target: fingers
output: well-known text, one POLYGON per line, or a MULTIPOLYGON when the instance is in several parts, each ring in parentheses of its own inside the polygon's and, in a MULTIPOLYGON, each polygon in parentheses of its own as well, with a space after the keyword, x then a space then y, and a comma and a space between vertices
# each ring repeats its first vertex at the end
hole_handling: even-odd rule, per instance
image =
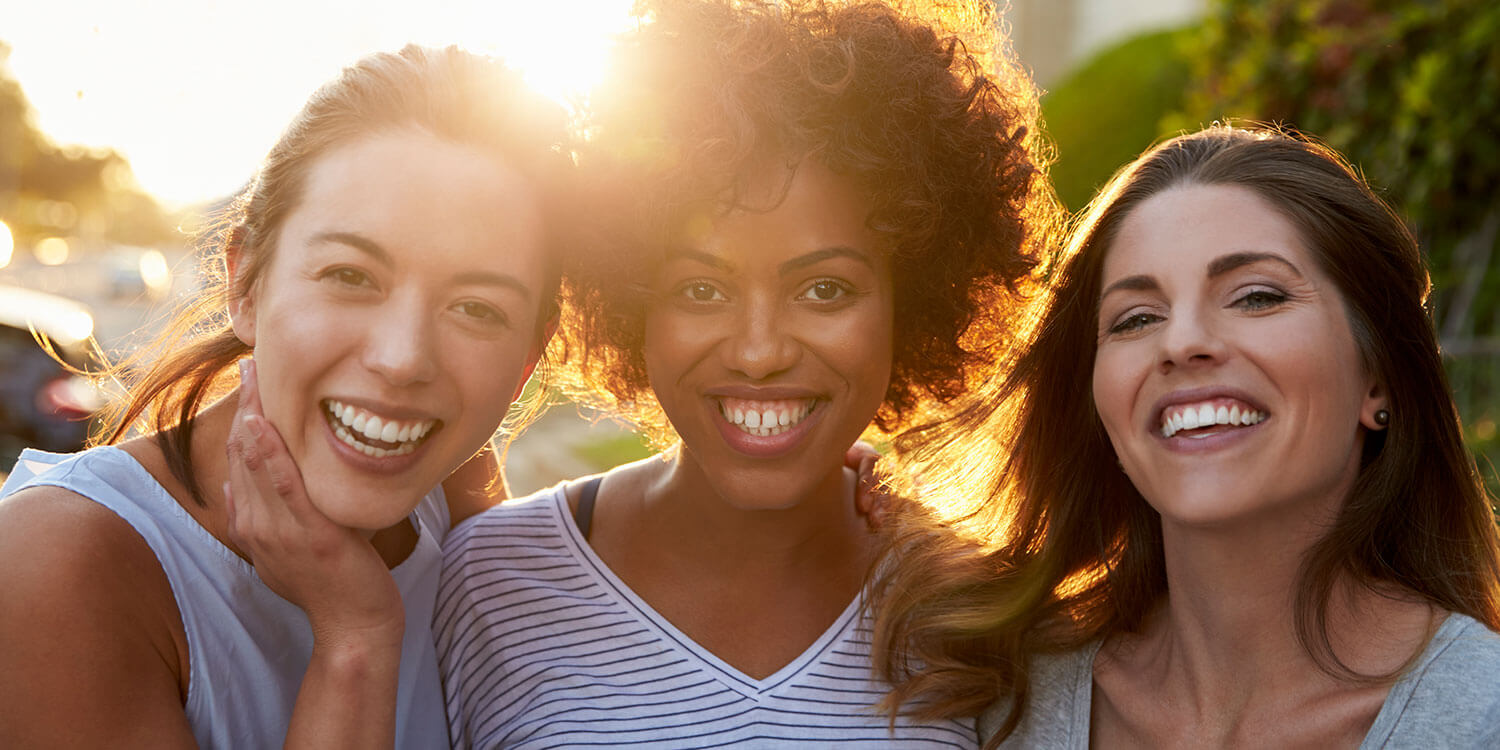
POLYGON ((239 397, 238 410, 241 414, 264 416, 263 409, 259 393, 257 369, 253 357, 240 359, 238 363, 241 380, 239 397))

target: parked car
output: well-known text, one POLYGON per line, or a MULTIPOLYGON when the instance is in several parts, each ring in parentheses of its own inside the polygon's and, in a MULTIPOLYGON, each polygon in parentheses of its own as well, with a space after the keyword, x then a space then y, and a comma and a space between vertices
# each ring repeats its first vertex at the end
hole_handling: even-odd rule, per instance
POLYGON ((0 285, 0 471, 8 471, 22 448, 30 447, 59 452, 79 450, 87 439, 92 415, 103 404, 99 393, 88 379, 68 368, 82 369, 90 364, 86 344, 92 334, 94 322, 91 312, 82 304, 63 297, 14 286, 0 285), (51 342, 52 354, 39 345, 39 336, 51 342))

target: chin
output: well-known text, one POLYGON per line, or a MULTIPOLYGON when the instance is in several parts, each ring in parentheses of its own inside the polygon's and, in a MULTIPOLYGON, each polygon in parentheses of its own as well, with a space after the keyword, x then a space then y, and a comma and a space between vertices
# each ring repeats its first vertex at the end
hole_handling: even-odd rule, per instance
POLYGON ((397 525, 411 514, 427 490, 412 490, 391 486, 366 487, 359 483, 339 483, 335 486, 316 489, 309 487, 309 495, 315 508, 334 524, 362 531, 374 532, 397 525))

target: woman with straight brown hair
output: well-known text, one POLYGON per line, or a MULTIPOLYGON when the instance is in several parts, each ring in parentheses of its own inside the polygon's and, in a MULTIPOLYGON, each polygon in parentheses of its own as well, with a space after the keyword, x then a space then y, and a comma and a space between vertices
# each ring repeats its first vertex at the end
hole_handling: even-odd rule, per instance
POLYGON ((1123 169, 1084 213, 1014 366, 956 419, 908 435, 927 498, 974 498, 970 507, 928 508, 893 521, 899 563, 886 568, 878 584, 877 664, 897 687, 891 699, 922 717, 984 712, 980 725, 990 747, 1472 747, 1500 723, 1500 557, 1490 500, 1464 444, 1426 305, 1429 283, 1418 247, 1403 223, 1335 152, 1281 131, 1215 127, 1165 142, 1123 169))

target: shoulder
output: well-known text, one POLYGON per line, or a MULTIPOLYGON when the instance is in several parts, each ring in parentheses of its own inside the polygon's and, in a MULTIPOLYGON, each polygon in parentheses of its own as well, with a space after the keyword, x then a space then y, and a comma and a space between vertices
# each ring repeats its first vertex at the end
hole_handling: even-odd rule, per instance
MULTIPOLYGON (((1088 700, 1092 683, 1093 662, 1101 644, 1095 642, 1074 650, 1058 653, 1033 655, 1028 666, 1028 694, 1021 721, 1000 747, 1058 748, 1074 746, 1068 740, 1074 718, 1081 713, 1086 723, 1089 709, 1088 700)), ((1012 701, 1010 696, 1004 696, 988 707, 980 716, 978 726, 981 744, 993 737, 1011 715, 1012 701)))
POLYGON ((106 507, 63 487, 41 485, 24 488, 0 501, 0 613, 0 663, 5 663, 13 691, 0 686, 0 704, 29 715, 46 716, 50 705, 93 706, 102 721, 116 709, 123 715, 142 709, 138 701, 151 701, 151 709, 180 713, 187 686, 186 640, 170 583, 150 546, 126 521, 106 507), (129 702, 118 694, 119 684, 137 685, 129 702))
POLYGON ((1500 643, 1500 636, 1472 618, 1454 613, 1447 618, 1410 671, 1393 686, 1381 718, 1392 717, 1390 738, 1393 743, 1402 746, 1413 743, 1429 746, 1469 747, 1487 737, 1500 736, 1500 643))

